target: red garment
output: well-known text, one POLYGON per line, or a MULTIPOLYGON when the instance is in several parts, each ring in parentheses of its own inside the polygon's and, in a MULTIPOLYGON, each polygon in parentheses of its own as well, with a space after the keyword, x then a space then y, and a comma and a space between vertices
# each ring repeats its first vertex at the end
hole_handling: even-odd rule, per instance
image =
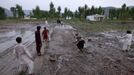
POLYGON ((43 35, 43 39, 46 40, 48 40, 48 32, 50 31, 46 30, 43 30, 42 35, 43 35))

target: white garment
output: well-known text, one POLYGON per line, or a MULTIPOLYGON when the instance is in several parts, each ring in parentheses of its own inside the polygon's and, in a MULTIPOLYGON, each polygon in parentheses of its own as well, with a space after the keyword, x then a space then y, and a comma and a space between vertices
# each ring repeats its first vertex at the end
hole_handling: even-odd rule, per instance
POLYGON ((132 39, 132 34, 127 34, 122 38, 124 38, 123 43, 123 48, 121 49, 125 50, 129 50, 131 45, 132 39))
POLYGON ((20 44, 19 44, 15 46, 14 51, 15 52, 13 52, 15 56, 16 56, 19 63, 19 71, 22 71, 22 66, 25 65, 28 67, 29 73, 30 74, 34 73, 33 72, 34 66, 34 62, 29 58, 32 58, 32 56, 29 51, 28 51, 24 45, 20 44))
POLYGON ((48 23, 46 19, 45 23, 47 26, 48 23))

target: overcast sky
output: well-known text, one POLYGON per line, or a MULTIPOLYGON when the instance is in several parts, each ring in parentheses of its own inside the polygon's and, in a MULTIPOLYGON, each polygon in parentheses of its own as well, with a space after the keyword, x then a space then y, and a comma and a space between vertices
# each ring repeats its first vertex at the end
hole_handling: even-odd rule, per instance
POLYGON ((66 7, 73 11, 77 9, 79 5, 80 6, 84 6, 86 4, 90 7, 93 5, 96 7, 102 6, 103 7, 111 6, 116 7, 121 7, 121 4, 122 6, 125 2, 127 6, 134 6, 134 0, 0 0, 0 6, 4 7, 5 8, 9 9, 17 4, 21 5, 23 8, 24 9, 32 10, 34 8, 38 5, 40 8, 40 9, 45 10, 49 10, 49 3, 52 2, 53 2, 56 8, 59 6, 61 6, 62 10, 62 12, 65 7, 66 7))

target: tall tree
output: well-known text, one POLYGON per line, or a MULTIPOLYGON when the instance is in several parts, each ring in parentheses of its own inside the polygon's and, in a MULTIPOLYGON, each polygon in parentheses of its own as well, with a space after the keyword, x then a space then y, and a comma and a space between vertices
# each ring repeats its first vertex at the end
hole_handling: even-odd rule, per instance
POLYGON ((68 13, 68 9, 66 7, 64 10, 64 18, 66 18, 68 14, 67 11, 68 13))
POLYGON ((53 2, 50 3, 50 7, 49 14, 52 19, 55 15, 55 8, 53 2))
POLYGON ((61 7, 59 5, 57 9, 58 11, 58 16, 60 19, 61 11, 61 7))
POLYGON ((66 16, 70 17, 73 17, 73 13, 69 8, 67 12, 69 14, 66 16))
POLYGON ((21 6, 17 4, 16 6, 17 14, 18 18, 24 18, 24 13, 21 6))
POLYGON ((126 4, 123 4, 122 6, 122 10, 124 10, 124 12, 126 8, 126 4))
POLYGON ((90 11, 92 16, 94 13, 95 15, 95 10, 94 6, 92 6, 90 11))
POLYGON ((87 13, 87 9, 88 7, 85 3, 84 10, 84 16, 86 19, 87 13))
POLYGON ((121 10, 121 14, 120 19, 125 20, 129 18, 129 12, 127 10, 126 4, 123 4, 121 10))
POLYGON ((90 8, 88 8, 87 11, 87 15, 91 15, 90 8))
POLYGON ((116 18, 116 9, 110 9, 109 12, 109 18, 112 19, 116 18))
POLYGON ((0 19, 5 19, 6 18, 6 14, 5 13, 4 8, 0 7, 0 19))
POLYGON ((17 12, 16 8, 15 7, 11 7, 10 10, 13 14, 13 17, 16 18, 17 12))
POLYGON ((134 7, 132 8, 131 9, 130 14, 133 20, 134 20, 134 7))
POLYGON ((122 9, 116 9, 116 18, 119 19, 120 18, 121 10, 122 9))
POLYGON ((36 6, 35 11, 33 8, 33 13, 34 17, 38 19, 41 18, 41 15, 39 6, 36 6))
POLYGON ((77 18, 79 17, 79 14, 77 10, 76 10, 74 14, 76 19, 77 18))
POLYGON ((103 11, 101 6, 99 6, 98 10, 98 14, 103 14, 103 11))
POLYGON ((85 15, 84 8, 85 7, 78 7, 79 15, 80 19, 83 18, 84 18, 84 13, 85 15))

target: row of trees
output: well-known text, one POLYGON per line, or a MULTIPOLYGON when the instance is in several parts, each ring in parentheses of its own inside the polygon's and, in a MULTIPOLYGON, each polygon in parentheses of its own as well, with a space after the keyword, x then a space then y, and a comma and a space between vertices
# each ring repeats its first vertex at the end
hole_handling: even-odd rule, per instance
POLYGON ((50 9, 51 10, 47 11, 40 10, 39 6, 36 6, 36 8, 32 10, 32 12, 30 16, 36 18, 40 19, 41 18, 49 18, 47 17, 53 18, 57 17, 60 18, 61 16, 61 9, 60 5, 57 9, 57 12, 56 10, 53 3, 51 1, 50 5, 50 9))
POLYGON ((73 12, 66 8, 65 7, 64 13, 61 13, 61 8, 59 5, 56 12, 56 8, 55 8, 53 3, 51 1, 50 6, 50 7, 49 11, 46 11, 40 10, 39 6, 35 6, 37 7, 31 11, 34 13, 30 16, 40 19, 41 18, 49 18, 47 17, 52 18, 59 18, 63 17, 72 16, 73 12))
POLYGON ((117 8, 119 9, 116 8, 110 9, 109 14, 109 18, 112 19, 119 19, 123 20, 132 19, 134 20, 134 7, 130 8, 125 5, 127 4, 123 4, 122 7, 123 8, 117 8))
POLYGON ((90 8, 86 5, 82 7, 78 7, 78 11, 77 9, 74 14, 76 18, 86 18, 86 16, 96 14, 101 14, 99 15, 104 14, 104 9, 103 11, 102 7, 96 8, 93 6, 90 8))
MULTIPOLYGON (((13 18, 24 18, 24 14, 25 15, 21 6, 17 4, 16 7, 11 7, 10 10, 13 14, 13 18)), ((5 9, 1 7, 0 8, 0 19, 6 19, 6 15, 7 16, 5 12, 5 9)))
POLYGON ((16 7, 11 7, 10 10, 13 14, 13 17, 16 18, 24 18, 24 14, 25 16, 23 9, 21 8, 23 7, 17 4, 16 7))
POLYGON ((0 7, 0 19, 5 19, 6 18, 6 14, 5 13, 4 8, 0 7))
MULTIPOLYGON (((40 10, 40 7, 38 6, 36 6, 36 8, 32 10, 31 14, 30 12, 30 17, 37 18, 37 19, 46 18, 64 18, 69 17, 83 19, 81 18, 86 18, 86 16, 96 14, 101 14, 103 15, 105 13, 103 8, 101 7, 95 8, 97 7, 92 6, 90 9, 86 4, 83 6, 78 7, 78 9, 74 12, 73 13, 70 9, 66 8, 65 8, 63 13, 61 13, 61 9, 62 10, 60 6, 59 5, 56 9, 53 3, 51 2, 49 7, 50 7, 49 11, 40 10)), ((126 6, 126 4, 123 4, 122 7, 117 9, 118 8, 110 9, 109 12, 109 18, 112 19, 132 19, 130 18, 134 19, 134 7, 132 8, 131 9, 126 6)), ((11 7, 10 9, 13 14, 13 17, 16 18, 24 18, 24 14, 25 16, 23 9, 21 8, 23 7, 17 4, 16 7, 11 7)), ((4 10, 1 6, 0 9, 0 19, 5 19, 6 17, 6 15, 4 10)))
POLYGON ((62 18, 60 17, 64 18, 68 17, 77 18, 86 18, 87 15, 98 14, 103 14, 104 12, 102 8, 101 7, 97 8, 96 8, 93 6, 90 8, 86 5, 82 7, 78 7, 78 9, 74 12, 73 13, 70 9, 66 8, 65 8, 63 13, 61 13, 61 8, 59 5, 56 12, 56 8, 55 8, 53 3, 51 1, 50 6, 50 7, 49 11, 44 11, 40 10, 39 6, 36 6, 35 10, 34 8, 33 11, 32 17, 38 18, 42 18, 46 17, 47 19, 47 17, 52 18, 62 18))

